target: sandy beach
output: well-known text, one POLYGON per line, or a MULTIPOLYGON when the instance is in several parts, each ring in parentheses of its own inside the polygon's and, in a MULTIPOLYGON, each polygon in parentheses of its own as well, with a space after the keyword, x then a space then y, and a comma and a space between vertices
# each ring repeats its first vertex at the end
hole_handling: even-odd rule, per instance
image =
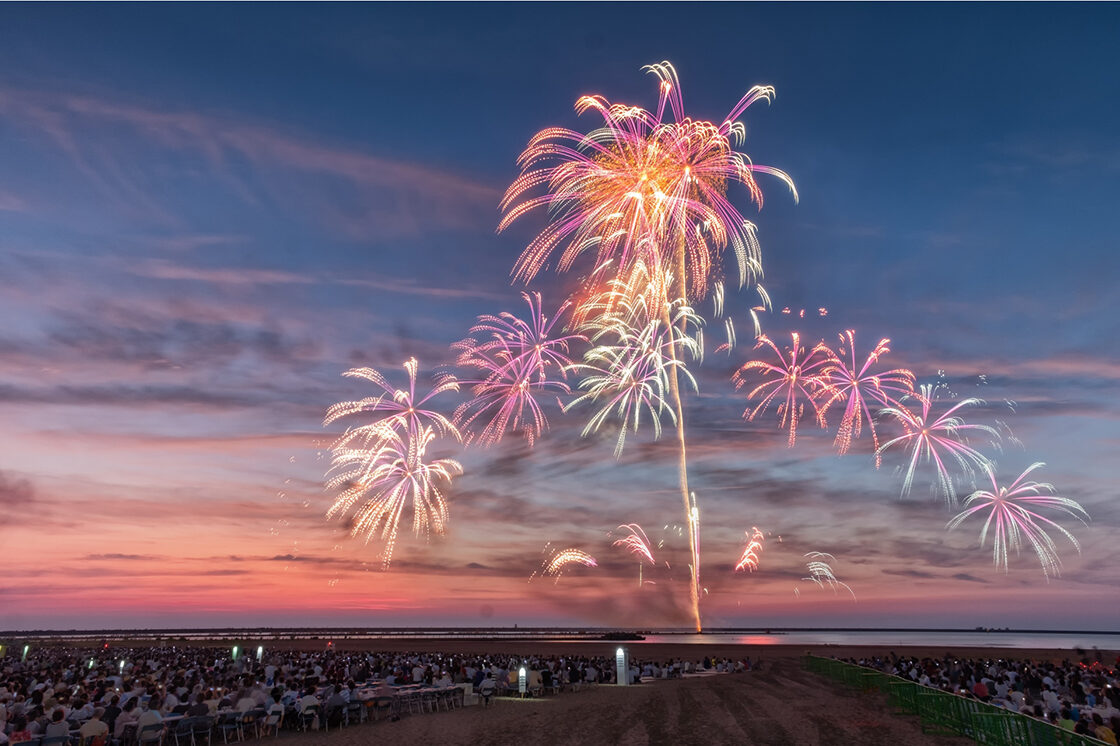
POLYGON ((381 721, 308 736, 287 736, 309 746, 355 746, 381 740, 401 743, 480 744, 704 744, 721 743, 810 746, 816 744, 917 744, 968 744, 970 740, 922 735, 917 719, 891 715, 884 696, 853 694, 801 669, 800 659, 781 656, 767 659, 763 669, 741 674, 716 674, 676 680, 658 680, 631 687, 607 686, 535 700, 499 699, 489 707, 470 707, 451 712, 408 716, 397 722, 381 721))
MULTIPOLYGON (((808 651, 821 656, 856 657, 891 652, 885 648, 824 646, 794 649, 788 646, 721 646, 629 643, 633 655, 642 659, 697 659, 704 655, 761 661, 761 669, 739 674, 715 674, 675 680, 656 680, 632 687, 600 686, 592 690, 535 700, 499 699, 490 708, 469 707, 456 711, 403 717, 399 722, 384 721, 298 738, 309 746, 357 746, 373 739, 407 743, 476 744, 534 743, 541 744, 682 744, 725 743, 810 746, 817 744, 971 744, 971 740, 923 735, 917 719, 891 714, 885 695, 854 693, 802 669, 801 658, 808 651)), ((609 654, 619 643, 595 642, 572 643, 398 640, 350 642, 343 649, 428 650, 450 653, 487 653, 564 655, 609 654)), ((966 648, 955 650, 910 647, 893 650, 900 655, 984 657, 1062 661, 1077 658, 1075 651, 1050 649, 966 648)), ((1110 662, 1116 659, 1116 651, 1101 653, 1110 662)))

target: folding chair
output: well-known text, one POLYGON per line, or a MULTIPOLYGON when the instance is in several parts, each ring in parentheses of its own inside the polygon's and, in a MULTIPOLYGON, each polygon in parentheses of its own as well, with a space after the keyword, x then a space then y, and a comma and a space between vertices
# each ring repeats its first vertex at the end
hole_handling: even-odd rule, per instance
POLYGON ((210 746, 212 730, 215 722, 215 718, 208 716, 197 716, 192 719, 192 736, 195 746, 199 746, 204 742, 206 746, 210 746))
POLYGON ((193 731, 193 718, 185 717, 176 722, 171 732, 176 746, 185 746, 183 745, 193 746, 194 742, 193 731))
MULTIPOLYGON (((151 724, 141 727, 137 734, 137 742, 138 746, 161 746, 164 734, 164 724, 160 722, 151 724)), ((42 746, 50 746, 45 742, 49 739, 44 739, 42 746)))

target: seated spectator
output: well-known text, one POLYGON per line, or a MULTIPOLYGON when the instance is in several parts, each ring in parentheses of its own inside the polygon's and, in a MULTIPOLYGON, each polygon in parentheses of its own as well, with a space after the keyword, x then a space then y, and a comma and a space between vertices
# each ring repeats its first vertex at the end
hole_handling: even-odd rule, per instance
POLYGON ((147 703, 141 705, 142 710, 137 719, 137 727, 139 731, 148 726, 162 722, 162 716, 159 711, 160 702, 157 697, 152 697, 147 703))
POLYGON ((308 687, 305 691, 304 696, 299 700, 298 709, 301 713, 307 711, 310 707, 320 706, 320 701, 315 694, 315 689, 312 687, 308 687))
POLYGON ((31 740, 34 737, 28 728, 28 722, 26 716, 19 715, 14 717, 11 721, 12 730, 11 737, 12 742, 19 742, 31 740))
POLYGON ((1112 729, 1105 725, 1103 719, 1099 713, 1094 712, 1091 717, 1092 719, 1092 731, 1096 738, 1113 746, 1117 746, 1117 739, 1116 735, 1112 729))
POLYGON ((494 695, 496 687, 496 683, 491 674, 492 673, 487 672, 485 677, 480 684, 478 692, 481 697, 482 697, 484 705, 488 705, 492 696, 494 695))
POLYGON ((99 737, 103 744, 109 732, 108 726, 102 719, 105 713, 104 708, 96 708, 93 712, 91 718, 80 727, 80 735, 83 740, 94 736, 96 744, 99 737))
POLYGON ((131 698, 125 704, 120 715, 117 717, 113 731, 114 738, 122 741, 125 731, 130 724, 135 724, 138 720, 140 713, 137 698, 131 698))
POLYGON ((210 715, 210 709, 205 700, 206 694, 199 693, 195 698, 195 703, 184 713, 189 717, 201 717, 210 715))
POLYGON ((68 737, 70 729, 69 723, 64 718, 65 713, 63 707, 56 707, 51 716, 51 720, 43 732, 44 738, 63 737, 68 737))

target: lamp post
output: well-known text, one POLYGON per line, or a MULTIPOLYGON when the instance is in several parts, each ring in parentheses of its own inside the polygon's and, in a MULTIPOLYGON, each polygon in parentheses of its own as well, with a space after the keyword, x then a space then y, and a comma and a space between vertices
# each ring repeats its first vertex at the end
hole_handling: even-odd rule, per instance
POLYGON ((525 666, 520 666, 518 673, 519 694, 523 699, 527 691, 527 674, 525 666))
POLYGON ((624 647, 619 647, 616 651, 616 685, 629 685, 629 670, 626 651, 624 647))

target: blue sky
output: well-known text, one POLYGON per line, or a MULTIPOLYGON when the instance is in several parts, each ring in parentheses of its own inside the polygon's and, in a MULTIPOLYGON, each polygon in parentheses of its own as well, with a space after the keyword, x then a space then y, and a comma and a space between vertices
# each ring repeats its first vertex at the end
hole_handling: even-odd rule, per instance
MULTIPOLYGON (((945 535, 946 508, 931 499, 900 502, 890 459, 877 473, 867 451, 836 458, 828 434, 807 434, 789 451, 774 422, 745 423, 728 374, 751 355, 749 343, 699 369, 702 396, 689 403, 694 480, 704 506, 711 584, 706 614, 714 623, 1019 625, 1115 628, 1120 573, 1113 562, 1119 368, 1114 207, 1120 194, 1120 99, 1113 55, 1120 14, 1110 5, 297 5, 6 5, 0 12, 0 298, 0 496, 8 518, 0 527, 17 557, 1 586, 0 627, 73 626, 75 598, 97 597, 96 623, 165 622, 191 603, 190 623, 444 622, 679 623, 679 578, 654 592, 617 599, 609 590, 633 568, 608 548, 604 532, 623 522, 659 527, 675 521, 671 445, 640 437, 616 465, 609 438, 581 441, 579 416, 555 414, 552 433, 530 454, 515 445, 457 454, 468 468, 451 495, 452 531, 446 539, 402 541, 393 571, 376 573, 377 546, 364 547, 324 519, 324 408, 363 391, 338 375, 358 363, 388 369, 415 354, 426 368, 445 363, 478 314, 519 307, 508 270, 538 223, 495 235, 499 200, 527 140, 543 126, 591 127, 571 106, 585 92, 652 107, 657 89, 640 67, 667 58, 676 65, 691 115, 719 119, 752 84, 775 85, 776 101, 748 109, 746 153, 793 175, 801 201, 767 181, 761 213, 740 193, 738 205, 758 224, 768 288, 776 308, 809 309, 803 322, 775 312, 763 325, 775 339, 795 329, 814 342, 853 327, 864 346, 890 336, 893 362, 932 382, 942 369, 957 394, 987 399, 976 421, 1006 420, 1023 444, 998 456, 1004 475, 1046 460, 1043 477, 1090 510, 1092 526, 1076 528, 1082 555, 1064 545, 1064 575, 1047 583, 1027 553, 999 572, 971 532, 945 535), (548 541, 580 545, 601 557, 601 568, 548 588, 524 583, 548 541), (831 551, 860 602, 794 592, 807 550, 831 551), (742 532, 755 524, 773 531, 771 574, 731 575, 742 532), (245 583, 265 594, 294 585, 330 602, 294 602, 266 614, 245 583), (134 606, 119 589, 144 588, 134 606)), ((563 283, 548 278, 533 286, 554 299, 563 283)))

